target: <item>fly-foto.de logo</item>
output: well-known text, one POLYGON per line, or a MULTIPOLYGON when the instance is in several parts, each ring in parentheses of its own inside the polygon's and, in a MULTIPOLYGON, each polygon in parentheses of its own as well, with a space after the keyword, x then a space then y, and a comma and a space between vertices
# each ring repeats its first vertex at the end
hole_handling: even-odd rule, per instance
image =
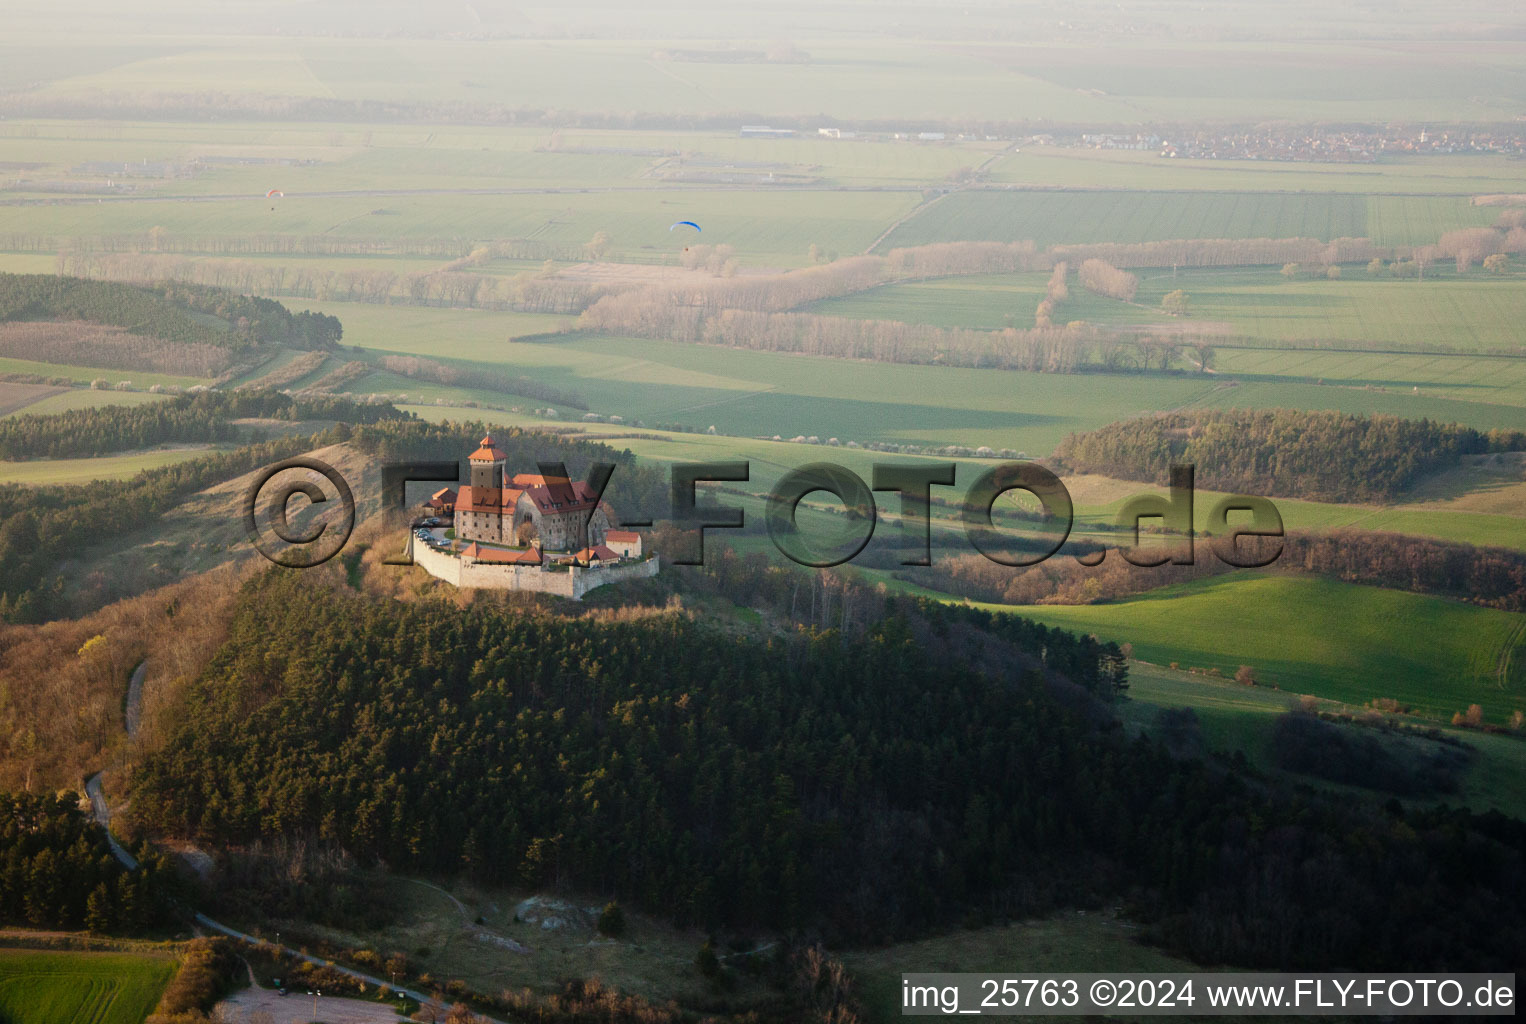
MULTIPOLYGON (((959 465, 921 462, 873 464, 869 482, 845 466, 820 461, 789 470, 776 481, 766 496, 764 518, 768 536, 780 554, 802 566, 822 568, 850 563, 870 543, 882 518, 875 495, 897 496, 902 566, 932 565, 933 504, 952 509, 945 522, 959 526, 969 547, 996 563, 1016 567, 1036 565, 1061 552, 1076 525, 1075 505, 1065 484, 1050 469, 1033 462, 1009 462, 985 468, 954 502, 937 491, 959 486, 959 465), (826 540, 801 527, 800 510, 807 497, 833 495, 845 510, 836 536, 826 540), (1019 540, 997 525, 997 500, 1024 491, 1038 507, 1022 516, 1030 526, 1019 540)), ((490 559, 498 552, 535 552, 535 562, 560 556, 588 561, 609 558, 607 539, 667 520, 665 559, 677 565, 703 565, 706 531, 743 529, 747 510, 718 501, 698 502, 700 485, 747 483, 751 477, 750 462, 676 463, 671 466, 668 507, 658 515, 647 509, 615 515, 603 498, 617 467, 595 462, 583 481, 573 481, 562 462, 537 462, 536 473, 512 473, 499 459, 490 463, 480 453, 495 451, 486 437, 463 475, 457 462, 390 463, 381 469, 382 507, 407 508, 407 483, 470 483, 438 489, 422 511, 430 514, 414 524, 423 540, 450 531, 477 544, 477 556, 490 559)), ((1135 565, 1192 564, 1197 556, 1195 538, 1204 534, 1215 557, 1234 567, 1267 566, 1282 554, 1283 521, 1275 505, 1265 497, 1220 495, 1197 528, 1193 466, 1172 465, 1166 494, 1143 493, 1124 501, 1113 522, 1128 543, 1118 544, 1119 555, 1135 565), (1143 543, 1147 531, 1163 537, 1167 543, 1143 543)), ((354 490, 333 467, 307 456, 270 466, 255 478, 244 498, 244 524, 253 545, 272 562, 295 569, 320 565, 342 550, 356 524, 354 490), (298 494, 309 502, 302 510, 292 508, 298 494)), ((1106 558, 1106 548, 1094 547, 1072 557, 1093 566, 1106 558)), ((407 554, 386 560, 391 564, 411 564, 407 554)))

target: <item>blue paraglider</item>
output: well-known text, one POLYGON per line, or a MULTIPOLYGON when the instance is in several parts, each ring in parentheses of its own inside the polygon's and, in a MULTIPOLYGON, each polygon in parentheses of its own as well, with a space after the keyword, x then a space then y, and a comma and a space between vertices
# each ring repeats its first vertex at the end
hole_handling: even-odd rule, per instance
POLYGON ((694 228, 698 233, 702 230, 698 224, 692 221, 685 220, 677 222, 670 226, 670 232, 680 226, 688 226, 694 228))

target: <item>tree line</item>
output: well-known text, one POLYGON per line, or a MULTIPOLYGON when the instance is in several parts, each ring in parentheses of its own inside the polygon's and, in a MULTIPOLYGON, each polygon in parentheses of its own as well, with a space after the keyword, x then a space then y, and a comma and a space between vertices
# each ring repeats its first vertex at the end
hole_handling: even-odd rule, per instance
POLYGON ((321 351, 312 351, 304 353, 292 360, 234 388, 235 391, 258 390, 279 390, 290 385, 314 372, 328 360, 328 353, 321 351))
POLYGON ((1118 422, 1092 432, 1068 435, 1054 452, 1056 461, 1073 471, 1165 484, 1172 464, 1187 463, 1196 466, 1196 485, 1214 490, 1321 501, 1383 502, 1393 500, 1423 475, 1453 465, 1464 455, 1526 449, 1526 432, 1515 430, 1480 431, 1469 427, 1379 414, 1369 416, 1326 411, 1228 409, 1167 413, 1118 422))
POLYGON ((295 421, 310 419, 335 419, 357 424, 408 416, 389 405, 363 404, 342 397, 318 395, 289 396, 271 391, 205 392, 133 406, 109 406, 70 410, 54 414, 26 414, 0 419, 0 460, 87 457, 172 443, 221 443, 237 439, 242 433, 232 420, 255 417, 295 421))
MULTIPOLYGON (((1501 548, 1483 547, 1400 534, 1357 530, 1337 530, 1325 532, 1289 533, 1280 539, 1281 554, 1267 571, 1319 574, 1349 582, 1448 597, 1509 611, 1526 611, 1526 553, 1501 548)), ((1206 539, 1198 538, 1195 561, 1189 565, 1136 566, 1114 552, 1093 568, 1063 557, 1025 568, 1004 567, 980 555, 960 554, 935 559, 932 566, 896 570, 899 577, 922 586, 974 600, 1017 605, 1099 603, 1146 592, 1162 587, 1236 570, 1208 552, 1206 539)), ((1248 555, 1273 553, 1276 540, 1243 537, 1237 548, 1248 555)))
POLYGON ((141 868, 130 872, 112 855, 104 830, 81 810, 79 794, 67 790, 59 794, 0 793, 0 920, 12 925, 69 930, 84 928, 97 933, 139 933, 168 921, 176 888, 174 872, 167 860, 144 847, 138 850, 141 868))
POLYGON ((1082 262, 1078 271, 1078 278, 1083 287, 1097 294, 1126 302, 1132 302, 1137 291, 1139 280, 1137 276, 1096 257, 1089 257, 1082 262))
POLYGON ((228 348, 203 342, 169 341, 156 336, 134 333, 122 327, 73 320, 68 321, 15 322, 0 325, 0 356, 54 364, 61 367, 86 367, 209 378, 214 378, 230 366, 233 356, 228 348))
POLYGON ((142 284, 160 281, 173 281, 204 287, 332 301, 435 306, 575 315, 603 295, 619 290, 617 286, 558 275, 551 266, 504 276, 471 272, 468 268, 479 264, 478 253, 514 252, 516 245, 495 244, 476 248, 439 270, 398 273, 381 267, 343 269, 151 252, 100 253, 76 250, 59 253, 59 272, 96 280, 142 284))
POLYGON ((1053 666, 1075 637, 1008 625, 1021 620, 879 594, 885 608, 846 634, 832 627, 749 633, 658 608, 561 616, 500 601, 395 603, 350 592, 332 571, 330 585, 267 571, 244 587, 224 647, 191 691, 184 720, 135 773, 133 815, 153 830, 235 845, 261 835, 303 837, 408 870, 468 875, 481 881, 608 896, 687 923, 810 930, 830 941, 885 941, 951 922, 992 920, 1120 898, 1153 939, 1202 962, 1295 968, 1340 962, 1357 969, 1512 964, 1526 935, 1526 913, 1512 896, 1526 881, 1526 825, 1495 815, 1376 808, 1249 779, 1235 765, 1178 760, 1150 740, 1126 738, 1107 709, 1053 666))
POLYGON ((1035 314, 1035 328, 1046 328, 1054 326, 1054 316, 1060 305, 1069 298, 1067 279, 1069 268, 1068 263, 1062 260, 1056 263, 1046 284, 1045 297, 1038 305, 1035 314))
POLYGON ((171 283, 134 285, 61 276, 0 274, 0 322, 55 319, 74 319, 122 327, 134 333, 174 342, 237 348, 246 345, 278 344, 301 348, 334 348, 342 335, 342 324, 333 316, 307 311, 295 314, 274 300, 195 285, 171 283), (196 313, 208 314, 223 321, 226 326, 210 324, 196 313))

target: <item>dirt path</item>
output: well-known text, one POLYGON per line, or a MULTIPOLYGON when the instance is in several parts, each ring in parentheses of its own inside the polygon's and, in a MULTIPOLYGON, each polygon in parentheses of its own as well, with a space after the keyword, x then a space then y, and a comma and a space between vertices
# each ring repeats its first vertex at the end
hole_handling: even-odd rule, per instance
POLYGON ((908 220, 939 202, 953 192, 942 192, 930 199, 916 204, 912 209, 889 225, 880 235, 876 237, 864 251, 865 255, 873 254, 875 250, 887 237, 908 220))
POLYGON ((424 887, 443 896, 453 904, 461 915, 462 922, 468 925, 472 923, 473 916, 464 903, 448 891, 438 885, 421 879, 401 878, 399 880, 424 887))

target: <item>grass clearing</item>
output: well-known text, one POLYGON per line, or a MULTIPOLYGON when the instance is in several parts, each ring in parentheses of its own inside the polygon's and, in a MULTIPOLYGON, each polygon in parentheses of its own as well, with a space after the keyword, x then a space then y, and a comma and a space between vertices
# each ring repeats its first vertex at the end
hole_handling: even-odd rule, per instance
POLYGON ((153 1008, 176 968, 169 955, 44 951, 0 949, 0 1023, 18 1024, 140 1024, 153 1008))
MULTIPOLYGON (((1289 692, 1243 686, 1230 680, 1189 673, 1135 660, 1130 665, 1129 700, 1119 706, 1120 715, 1133 726, 1147 730, 1155 726, 1160 708, 1191 708, 1196 715, 1204 743, 1210 751, 1226 753, 1240 752, 1259 770, 1311 782, 1310 777, 1283 773, 1275 766, 1270 747, 1271 732, 1279 716, 1298 705, 1298 696, 1289 692)), ((1475 754, 1461 793, 1433 798, 1428 802, 1460 804, 1481 812, 1492 809, 1518 817, 1526 815, 1526 744, 1521 737, 1447 728, 1445 732, 1473 748, 1475 754)), ((1337 792, 1372 793, 1320 781, 1319 785, 1337 792)), ((1324 703, 1322 709, 1356 711, 1345 705, 1324 703)))
POLYGON ((1143 660, 1216 669, 1230 677, 1242 663, 1253 666, 1262 684, 1360 705, 1374 698, 1393 698, 1444 721, 1474 702, 1485 707, 1487 721, 1500 722, 1515 709, 1526 709, 1526 674, 1512 670, 1502 681, 1499 670, 1505 647, 1519 643, 1523 616, 1425 596, 1310 577, 1266 575, 1244 572, 1168 587, 1112 603, 1081 606, 1028 606, 1003 608, 1048 623, 1132 644, 1143 660))
POLYGON ((293 926, 346 947, 406 952, 410 960, 441 980, 460 979, 475 989, 492 992, 529 988, 539 992, 554 991, 562 979, 595 976, 619 990, 657 1001, 701 995, 707 986, 694 966, 694 956, 706 937, 701 931, 679 929, 625 907, 626 932, 618 941, 599 936, 593 926, 603 901, 476 887, 466 882, 450 882, 448 888, 418 879, 391 876, 384 883, 383 897, 395 913, 391 923, 375 931, 353 932, 305 923, 265 922, 266 934, 277 926, 289 935, 293 926), (542 927, 546 917, 561 922, 542 927))
POLYGON ((46 485, 79 484, 95 480, 117 480, 130 478, 145 470, 156 469, 205 456, 214 450, 211 446, 194 446, 84 458, 28 460, 20 462, 0 461, 0 483, 13 483, 39 486, 46 485))

